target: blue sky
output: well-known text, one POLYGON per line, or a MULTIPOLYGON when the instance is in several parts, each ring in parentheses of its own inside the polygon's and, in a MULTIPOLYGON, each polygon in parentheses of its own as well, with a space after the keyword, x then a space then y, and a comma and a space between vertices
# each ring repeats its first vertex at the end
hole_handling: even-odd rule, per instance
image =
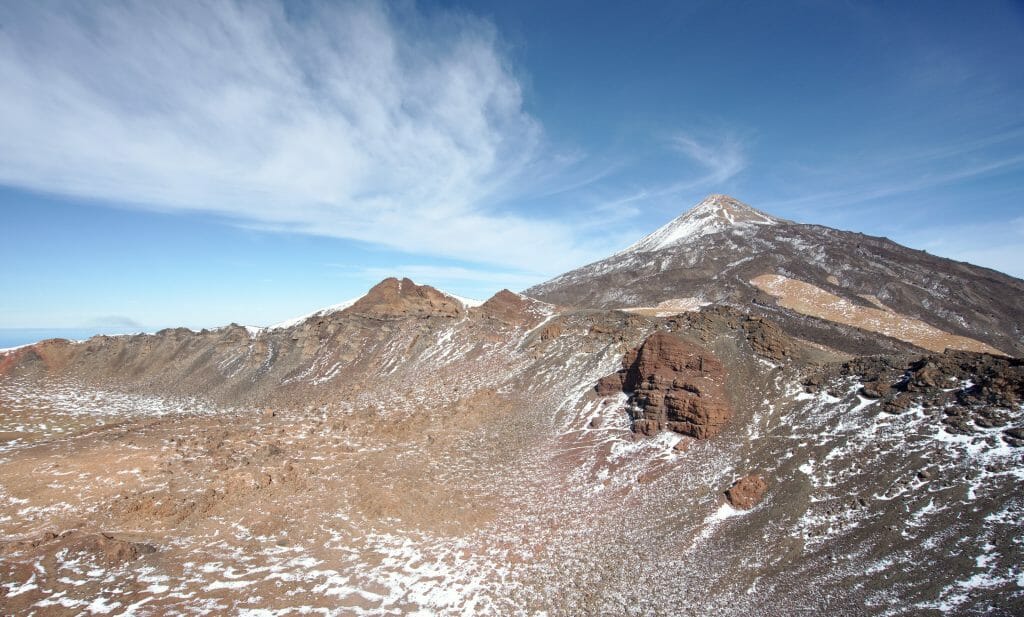
POLYGON ((484 298, 503 287, 520 289, 623 248, 712 193, 724 192, 778 216, 889 237, 915 248, 1024 276, 1024 9, 1018 2, 659 2, 627 3, 561 2, 278 3, 0 2, 0 261, 0 328, 152 329, 173 325, 268 324, 360 295, 382 277, 404 275, 468 297, 484 298))

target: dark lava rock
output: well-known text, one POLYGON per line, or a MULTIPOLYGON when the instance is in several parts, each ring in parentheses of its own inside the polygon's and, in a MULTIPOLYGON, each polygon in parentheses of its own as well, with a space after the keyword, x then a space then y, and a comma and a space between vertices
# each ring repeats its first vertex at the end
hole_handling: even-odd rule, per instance
POLYGON ((1024 439, 1017 439, 1010 436, 1004 434, 1003 439, 1007 444, 1013 447, 1024 447, 1024 439))
POLYGON ((874 399, 879 399, 889 395, 892 389, 889 383, 880 380, 876 380, 864 384, 860 392, 864 397, 874 399))
POLYGON ((976 432, 969 421, 965 416, 953 415, 943 419, 942 422, 946 427, 946 431, 953 434, 969 435, 976 432))
POLYGON ((917 399, 913 396, 907 393, 900 393, 893 398, 882 403, 882 410, 888 413, 895 414, 904 413, 914 405, 917 399))
POLYGON ((1012 438, 1020 440, 1024 440, 1024 428, 1018 427, 1014 427, 1004 431, 1004 434, 1012 438))
POLYGON ((1002 427, 1009 423, 1010 419, 1008 412, 1004 410, 994 407, 985 407, 974 413, 974 422, 979 426, 987 428, 991 428, 1002 427))
POLYGON ((860 394, 868 398, 881 399, 881 410, 890 413, 902 413, 919 403, 923 407, 942 408, 947 417, 944 422, 952 432, 967 434, 974 432, 972 423, 985 428, 1001 427, 1011 423, 1024 398, 1024 359, 961 351, 948 350, 940 354, 931 354, 917 358, 874 356, 859 357, 839 365, 826 365, 804 380, 805 389, 812 392, 820 390, 838 378, 851 376, 864 380, 860 394))

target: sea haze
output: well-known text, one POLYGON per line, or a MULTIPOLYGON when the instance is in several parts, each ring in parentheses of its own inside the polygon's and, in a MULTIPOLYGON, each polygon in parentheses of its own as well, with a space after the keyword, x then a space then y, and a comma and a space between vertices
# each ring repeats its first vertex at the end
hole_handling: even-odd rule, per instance
POLYGON ((129 329, 121 328, 0 328, 0 350, 24 345, 51 338, 60 338, 74 340, 84 340, 98 334, 105 334, 109 335, 134 333, 129 329))

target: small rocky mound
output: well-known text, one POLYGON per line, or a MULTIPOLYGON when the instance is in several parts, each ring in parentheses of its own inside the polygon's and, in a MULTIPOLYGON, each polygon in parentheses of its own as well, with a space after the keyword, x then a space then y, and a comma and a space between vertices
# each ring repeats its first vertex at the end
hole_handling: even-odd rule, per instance
POLYGON ((763 477, 757 474, 750 474, 735 481, 731 487, 725 491, 726 500, 735 508, 748 510, 756 506, 762 500, 767 488, 767 484, 763 477))
POLYGON ((747 316, 741 323, 741 327, 747 335, 747 339, 755 353, 772 361, 781 363, 793 354, 793 347, 792 342, 777 325, 759 316, 747 316))
POLYGON ((703 308, 699 311, 678 316, 668 321, 670 327, 695 332, 703 340, 708 340, 723 330, 742 330, 743 334, 754 353, 776 363, 781 363, 797 354, 793 340, 777 325, 761 316, 748 314, 732 307, 716 305, 703 308))
POLYGON ((665 332, 656 332, 647 338, 641 345, 624 356, 622 370, 601 379, 596 386, 597 394, 605 396, 621 391, 630 394, 634 431, 652 436, 663 429, 703 439, 713 437, 719 433, 732 415, 724 390, 725 372, 722 364, 711 352, 665 332))
POLYGON ((521 326, 537 321, 537 312, 530 310, 537 305, 543 305, 539 301, 517 294, 507 289, 502 289, 476 309, 480 313, 488 317, 510 325, 521 326))
POLYGON ((82 555, 93 561, 109 566, 116 566, 133 561, 144 555, 155 553, 157 548, 149 544, 120 539, 105 533, 84 532, 79 530, 69 530, 58 535, 52 532, 45 532, 34 539, 4 543, 3 554, 21 553, 25 551, 42 550, 49 554, 65 552, 70 556, 82 555))
POLYGON ((391 318, 439 316, 453 317, 462 313, 464 309, 458 300, 426 285, 418 285, 408 278, 398 279, 392 277, 384 280, 375 286, 364 296, 347 309, 346 312, 380 318, 391 318))

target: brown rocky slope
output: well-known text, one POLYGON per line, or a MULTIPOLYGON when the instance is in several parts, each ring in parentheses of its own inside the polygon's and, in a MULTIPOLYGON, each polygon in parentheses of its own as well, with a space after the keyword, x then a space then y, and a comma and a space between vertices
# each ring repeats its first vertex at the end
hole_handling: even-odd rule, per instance
POLYGON ((795 337, 764 317, 726 306, 662 317, 603 310, 562 309, 507 291, 474 308, 434 289, 392 278, 349 307, 278 329, 169 330, 150 336, 98 337, 82 343, 52 341, 0 356, 0 613, 260 614, 610 614, 841 615, 1014 614, 1024 607, 1020 578, 1024 416, 1016 360, 966 352, 856 357, 795 337))

